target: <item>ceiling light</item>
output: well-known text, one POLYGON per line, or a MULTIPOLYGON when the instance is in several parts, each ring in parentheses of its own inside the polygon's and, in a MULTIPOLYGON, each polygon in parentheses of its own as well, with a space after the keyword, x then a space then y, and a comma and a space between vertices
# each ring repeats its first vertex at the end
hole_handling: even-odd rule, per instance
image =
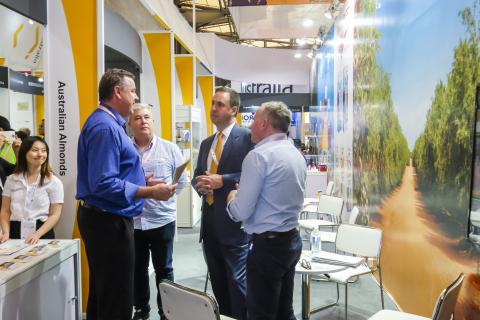
POLYGON ((313 20, 309 19, 305 19, 303 22, 303 26, 305 27, 309 27, 313 26, 313 20))
POLYGON ((29 19, 28 22, 30 25, 34 25, 32 24, 34 23, 32 19, 29 19))
POLYGON ((331 11, 329 10, 327 10, 324 14, 325 17, 330 20, 333 19, 333 16, 331 11))
POLYGON ((303 38, 298 38, 294 41, 299 45, 302 46, 306 44, 307 42, 307 40, 303 38))
POLYGON ((44 79, 41 77, 39 77, 38 80, 38 82, 43 83, 44 79))
POLYGON ((330 20, 334 18, 337 10, 340 5, 339 1, 338 0, 334 0, 328 8, 326 12, 325 10, 324 16, 328 19, 330 20))
POLYGON ((300 53, 295 53, 294 57, 298 59, 302 57, 302 54, 300 53))

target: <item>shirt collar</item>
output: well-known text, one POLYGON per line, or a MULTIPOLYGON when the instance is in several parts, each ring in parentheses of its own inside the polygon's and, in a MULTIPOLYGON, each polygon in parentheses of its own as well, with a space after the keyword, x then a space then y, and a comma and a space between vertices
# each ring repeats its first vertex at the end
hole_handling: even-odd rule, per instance
POLYGON ((233 128, 236 123, 237 122, 234 122, 231 124, 222 131, 222 133, 224 137, 223 141, 227 141, 228 138, 233 128))
POLYGON ((106 108, 110 111, 111 111, 113 115, 114 115, 116 120, 120 125, 120 126, 125 127, 126 123, 125 119, 123 118, 119 112, 107 104, 103 102, 100 102, 100 105, 104 106, 106 108))
MULTIPOLYGON (((152 149, 152 147, 156 144, 157 138, 154 134, 153 137, 150 143, 146 149, 142 152, 146 152, 152 149)), ((132 141, 134 145, 137 149, 139 152, 140 150, 140 148, 136 142, 135 138, 133 137, 132 136, 132 141)))
POLYGON ((256 148, 262 145, 272 141, 283 140, 287 140, 287 137, 285 133, 275 133, 271 135, 266 137, 256 144, 255 147, 256 148))

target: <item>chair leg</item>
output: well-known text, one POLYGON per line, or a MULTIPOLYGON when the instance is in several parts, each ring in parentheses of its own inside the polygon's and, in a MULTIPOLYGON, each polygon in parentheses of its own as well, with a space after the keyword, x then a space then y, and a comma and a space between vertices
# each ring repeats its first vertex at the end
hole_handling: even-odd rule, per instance
POLYGON ((331 307, 338 305, 340 293, 339 290, 339 285, 340 284, 336 283, 337 290, 337 297, 335 302, 319 307, 315 308, 310 310, 310 314, 312 314, 322 310, 324 310, 331 307))
POLYGON ((348 318, 348 308, 347 310, 348 302, 348 280, 345 284, 345 320, 349 319, 348 318))
POLYGON ((379 274, 380 289, 381 299, 382 309, 386 308, 384 306, 384 299, 383 286, 381 270, 380 266, 378 266, 379 274))
POLYGON ((205 294, 207 292, 207 288, 209 279, 209 272, 207 271, 205 282, 204 290, 205 294))

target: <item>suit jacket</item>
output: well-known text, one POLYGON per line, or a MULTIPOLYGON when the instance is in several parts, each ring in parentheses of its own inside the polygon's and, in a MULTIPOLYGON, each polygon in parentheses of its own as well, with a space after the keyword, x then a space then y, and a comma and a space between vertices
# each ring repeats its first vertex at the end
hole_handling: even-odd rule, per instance
MULTIPOLYGON (((249 241, 249 237, 241 228, 241 222, 232 222, 226 210, 226 200, 228 195, 231 190, 235 189, 235 185, 239 182, 243 160, 247 154, 253 147, 250 137, 250 130, 239 127, 235 124, 224 146, 216 173, 222 175, 224 187, 214 190, 213 217, 209 217, 209 221, 213 222, 213 227, 220 242, 226 245, 243 244, 249 241)), ((207 166, 207 160, 215 135, 213 135, 201 142, 197 164, 192 181, 192 186, 195 186, 197 177, 206 173, 204 172, 210 170, 207 166)), ((207 205, 205 196, 203 196, 202 203, 202 225, 204 222, 205 209, 207 205)), ((202 227, 200 238, 204 237, 202 231, 206 229, 202 227)), ((207 213, 212 215, 212 212, 207 213)))

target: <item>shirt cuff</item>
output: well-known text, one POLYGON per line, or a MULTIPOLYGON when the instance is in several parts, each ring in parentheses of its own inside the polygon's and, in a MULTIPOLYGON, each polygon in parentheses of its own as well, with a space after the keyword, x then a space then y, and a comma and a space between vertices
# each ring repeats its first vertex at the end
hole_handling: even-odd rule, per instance
POLYGON ((238 222, 241 220, 239 220, 233 215, 232 214, 230 210, 230 204, 235 200, 231 200, 231 201, 227 203, 226 209, 229 216, 231 220, 233 220, 234 222, 238 222))
POLYGON ((137 193, 140 187, 140 186, 137 185, 127 181, 126 183, 125 181, 125 195, 126 199, 130 205, 135 199, 137 193))

